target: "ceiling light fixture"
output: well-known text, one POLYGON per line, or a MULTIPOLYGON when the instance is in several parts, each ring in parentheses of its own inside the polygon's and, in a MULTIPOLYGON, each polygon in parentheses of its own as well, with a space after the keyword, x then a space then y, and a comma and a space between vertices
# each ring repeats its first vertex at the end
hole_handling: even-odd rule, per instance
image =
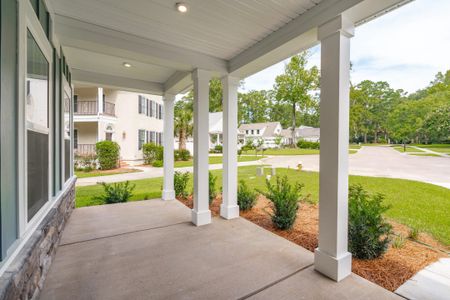
POLYGON ((129 68, 133 65, 129 64, 131 63, 125 62, 123 64, 124 67, 129 68))
POLYGON ((176 4, 176 8, 178 11, 178 12, 182 13, 186 13, 188 10, 188 6, 185 4, 187 3, 179 2, 177 3, 176 4))

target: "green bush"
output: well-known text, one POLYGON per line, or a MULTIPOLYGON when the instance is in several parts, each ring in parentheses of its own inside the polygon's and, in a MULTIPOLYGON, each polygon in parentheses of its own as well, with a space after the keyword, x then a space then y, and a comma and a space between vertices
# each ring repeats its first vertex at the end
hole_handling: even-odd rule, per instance
POLYGON ((177 170, 174 174, 174 183, 175 195, 178 197, 182 197, 184 198, 188 196, 187 187, 187 185, 189 181, 190 176, 188 172, 183 173, 178 171, 177 170))
POLYGON ((216 145, 214 148, 214 152, 217 153, 222 153, 223 151, 223 146, 221 145, 216 145))
POLYGON ((372 259, 381 256, 387 249, 392 231, 391 225, 385 221, 382 214, 390 208, 382 204, 384 197, 382 194, 369 195, 361 185, 354 185, 349 187, 349 250, 355 258, 364 259, 372 259))
POLYGON ((98 160, 100 167, 100 169, 104 170, 108 170, 117 168, 119 160, 120 149, 119 145, 115 142, 111 141, 102 141, 96 143, 96 152, 98 160))
POLYGON ((126 202, 132 197, 132 192, 136 186, 134 184, 130 184, 128 180, 127 182, 108 184, 103 182, 102 184, 104 189, 104 194, 95 198, 101 201, 108 204, 126 202))
POLYGON ((162 167, 163 165, 163 161, 161 160, 155 160, 152 164, 153 167, 162 167))
POLYGON ((211 204, 216 196, 217 194, 216 189, 216 185, 217 177, 215 176, 210 172, 209 173, 209 204, 211 204))
POLYGON ((88 154, 84 155, 76 155, 74 159, 74 167, 75 171, 80 171, 89 172, 97 168, 97 158, 95 154, 88 154))
POLYGON ((163 147, 154 143, 148 143, 143 145, 143 155, 145 164, 152 165, 154 161, 162 161, 163 159, 163 147))
POLYGON ((190 150, 184 149, 180 150, 175 150, 174 153, 174 160, 177 161, 189 161, 190 157, 191 159, 191 155, 189 151, 190 150))
POLYGON ((291 185, 288 180, 287 175, 281 178, 277 176, 275 185, 272 185, 269 180, 266 180, 267 192, 261 192, 265 197, 273 203, 274 207, 274 211, 272 215, 272 221, 276 227, 283 230, 290 229, 293 225, 296 219, 303 185, 298 183, 291 185))
POLYGON ((240 180, 239 183, 237 194, 237 200, 240 210, 245 211, 249 210, 253 207, 256 202, 257 193, 256 193, 251 189, 248 187, 244 180, 240 180))
POLYGON ((320 144, 319 142, 315 142, 303 140, 299 140, 297 143, 297 147, 299 148, 306 149, 320 149, 320 144))

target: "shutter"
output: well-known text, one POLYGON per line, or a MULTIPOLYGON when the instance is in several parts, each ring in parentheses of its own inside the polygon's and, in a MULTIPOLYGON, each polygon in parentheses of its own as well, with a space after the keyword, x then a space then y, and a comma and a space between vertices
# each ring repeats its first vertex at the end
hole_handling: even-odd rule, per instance
POLYGON ((142 112, 142 98, 139 94, 138 99, 138 113, 141 114, 142 112))

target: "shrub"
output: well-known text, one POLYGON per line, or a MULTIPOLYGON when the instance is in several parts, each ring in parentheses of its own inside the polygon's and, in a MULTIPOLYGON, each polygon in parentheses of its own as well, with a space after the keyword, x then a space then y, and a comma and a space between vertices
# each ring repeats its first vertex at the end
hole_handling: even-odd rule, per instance
POLYGON ((162 167, 163 165, 163 161, 161 160, 155 160, 152 164, 153 167, 162 167))
POLYGON ((252 208, 255 204, 257 195, 253 190, 248 187, 244 180, 240 180, 237 193, 237 200, 239 208, 243 211, 246 211, 252 208))
POLYGON ((209 204, 211 204, 216 196, 217 195, 216 190, 216 183, 217 177, 215 176, 210 172, 209 173, 209 204))
POLYGON ((108 170, 113 169, 118 167, 120 149, 119 145, 115 142, 111 141, 102 141, 96 143, 96 151, 98 160, 100 167, 100 169, 104 170, 108 170))
POLYGON ((174 160, 177 161, 188 161, 191 157, 189 150, 185 149, 181 149, 183 150, 175 150, 174 153, 174 160))
POLYGON ((187 187, 188 182, 190 176, 188 172, 183 173, 178 171, 177 170, 174 174, 174 183, 175 195, 178 197, 182 197, 184 198, 188 196, 187 187))
POLYGON ((214 148, 214 152, 217 153, 222 153, 223 151, 223 146, 221 145, 216 145, 214 148))
POLYGON ((404 245, 406 241, 404 237, 402 235, 398 235, 400 236, 395 237, 392 242, 392 247, 398 249, 403 248, 404 245))
POLYGON ((88 154, 84 155, 76 155, 74 159, 74 167, 75 171, 80 171, 89 172, 97 168, 97 161, 96 163, 97 158, 95 154, 88 154))
POLYGON ((273 203, 274 209, 272 216, 271 214, 272 221, 276 227, 283 230, 290 229, 293 225, 296 219, 298 208, 299 210, 299 202, 303 185, 298 183, 291 185, 288 180, 287 175, 281 178, 277 176, 275 185, 272 185, 268 179, 266 180, 267 192, 262 192, 263 195, 273 203))
POLYGON ((299 148, 306 149, 320 149, 320 144, 319 142, 315 142, 303 140, 299 140, 297 143, 297 147, 299 148))
POLYGON ((390 241, 389 237, 392 231, 391 225, 384 220, 382 214, 388 210, 388 206, 383 205, 384 196, 381 194, 370 195, 359 185, 355 185, 349 187, 349 249, 353 256, 360 259, 372 259, 380 256, 386 251, 390 241))
POLYGON ((143 145, 143 155, 145 164, 152 165, 154 161, 162 161, 163 159, 163 147, 154 143, 148 143, 143 145))
POLYGON ((103 182, 102 184, 104 189, 104 194, 96 198, 108 204, 125 202, 129 200, 130 197, 132 197, 132 192, 136 186, 134 184, 130 184, 128 180, 127 182, 108 184, 103 182))
POLYGON ((419 232, 420 233, 418 228, 414 227, 412 228, 411 228, 409 232, 408 237, 409 238, 415 241, 417 241, 419 236, 419 232))

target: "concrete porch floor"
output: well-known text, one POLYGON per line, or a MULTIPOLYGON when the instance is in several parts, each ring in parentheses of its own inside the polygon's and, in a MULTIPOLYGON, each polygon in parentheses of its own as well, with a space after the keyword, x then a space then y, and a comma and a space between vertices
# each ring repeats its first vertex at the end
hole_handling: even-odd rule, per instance
POLYGON ((178 201, 149 200, 122 204, 98 206, 76 209, 69 220, 53 263, 47 277, 40 299, 378 299, 402 299, 396 295, 354 274, 339 283, 334 282, 314 271, 312 253, 241 218, 229 221, 214 217, 212 224, 197 228, 190 223, 190 210, 178 201))

